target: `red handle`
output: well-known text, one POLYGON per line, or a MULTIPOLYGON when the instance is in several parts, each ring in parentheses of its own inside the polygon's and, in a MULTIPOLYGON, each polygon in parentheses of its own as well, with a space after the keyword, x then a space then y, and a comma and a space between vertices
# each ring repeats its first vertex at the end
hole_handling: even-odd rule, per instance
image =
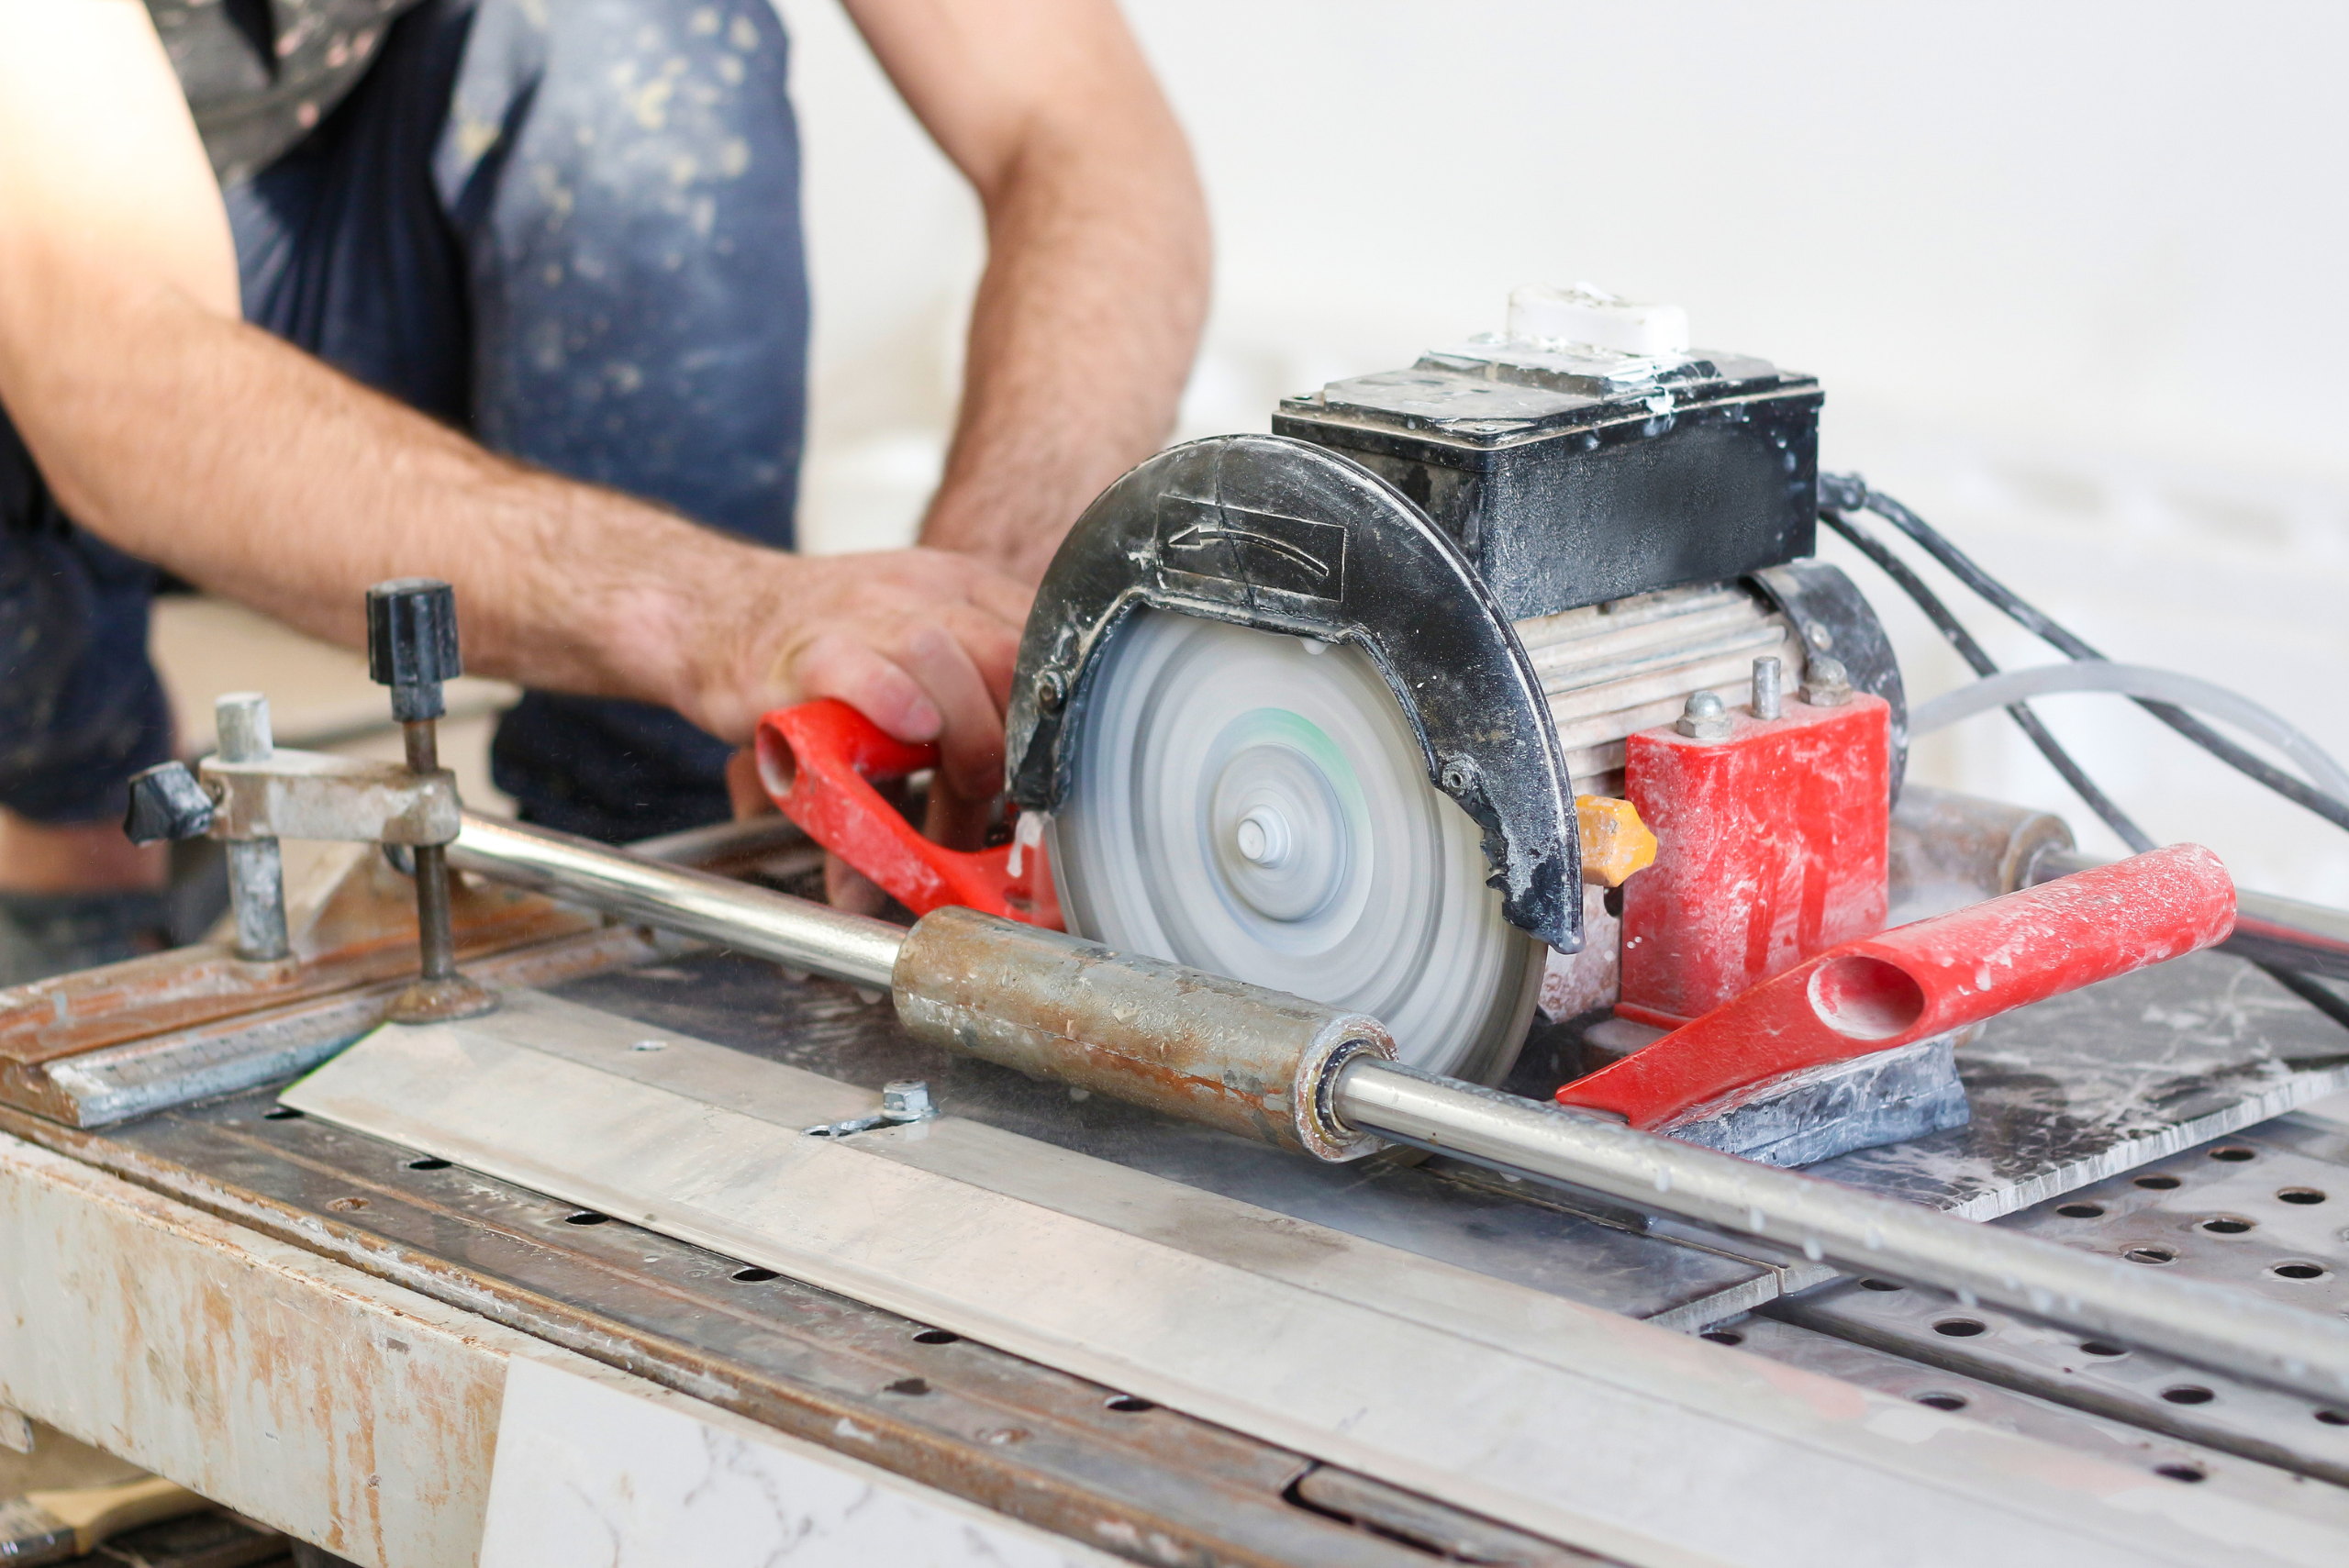
POLYGON ((754 743, 762 783, 779 808, 819 843, 920 916, 943 906, 960 906, 1053 929, 1061 929, 1062 919, 1041 842, 971 851, 953 851, 926 839, 873 787, 872 781, 895 779, 937 764, 937 747, 897 741, 844 702, 822 699, 768 713, 761 721, 754 743))
POLYGON ((1613 1064, 1558 1090, 1558 1103, 1620 1113, 1635 1127, 1653 1128, 1721 1094, 1792 1071, 1912 1043, 2009 1010, 2221 942, 2234 929, 2235 896, 2231 876, 2213 851, 2180 843, 1839 946, 1760 984, 1613 1064))

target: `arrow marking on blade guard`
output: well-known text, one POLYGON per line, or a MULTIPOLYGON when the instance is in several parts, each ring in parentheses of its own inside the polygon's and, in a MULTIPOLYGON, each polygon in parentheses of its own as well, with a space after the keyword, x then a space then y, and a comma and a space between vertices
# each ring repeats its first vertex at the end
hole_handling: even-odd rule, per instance
POLYGON ((1194 525, 1166 540, 1168 550, 1194 550, 1210 548, 1215 543, 1229 541, 1257 544, 1312 573, 1318 580, 1329 577, 1330 565, 1290 542, 1267 534, 1241 528, 1194 525))

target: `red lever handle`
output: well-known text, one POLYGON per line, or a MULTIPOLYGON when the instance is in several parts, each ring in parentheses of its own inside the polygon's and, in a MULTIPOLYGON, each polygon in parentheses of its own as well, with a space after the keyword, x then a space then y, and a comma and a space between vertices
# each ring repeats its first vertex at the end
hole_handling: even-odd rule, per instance
POLYGON ((767 713, 759 725, 754 745, 762 784, 782 812, 829 850, 919 916, 944 906, 959 906, 1058 930, 1063 925, 1041 842, 971 851, 953 851, 926 839, 873 787, 873 781, 899 778, 938 763, 936 745, 900 742, 842 701, 822 699, 767 713))
POLYGON ((2199 845, 2180 843, 1839 946, 1760 984, 1601 1071, 1561 1087, 1557 1103, 1622 1114, 1635 1127, 1652 1129, 1720 1095, 1788 1072, 1912 1043, 2037 1001, 2217 944, 2234 929, 2235 895, 2232 879, 2215 853, 2199 845))

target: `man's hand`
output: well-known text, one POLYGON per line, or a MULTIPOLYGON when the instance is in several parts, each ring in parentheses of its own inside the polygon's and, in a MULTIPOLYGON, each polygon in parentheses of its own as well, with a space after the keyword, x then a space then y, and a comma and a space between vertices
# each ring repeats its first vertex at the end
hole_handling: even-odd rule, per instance
POLYGON ((971 319, 963 402, 944 477, 922 528, 924 543, 978 555, 1030 582, 1040 577, 1064 533, 1097 492, 1167 439, 1205 316, 1210 260, 1205 204, 1182 133, 1113 0, 844 0, 845 6, 910 107, 980 195, 986 217, 990 254, 971 319))
POLYGON ((941 775, 958 796, 989 801, 1000 791, 1004 761, 1002 722, 1030 590, 987 567, 945 552, 916 550, 826 558, 790 558, 792 570, 734 598, 731 630, 713 620, 697 640, 717 661, 696 683, 700 692, 683 711, 721 739, 745 740, 765 710, 823 696, 844 700, 900 740, 939 743, 941 775))

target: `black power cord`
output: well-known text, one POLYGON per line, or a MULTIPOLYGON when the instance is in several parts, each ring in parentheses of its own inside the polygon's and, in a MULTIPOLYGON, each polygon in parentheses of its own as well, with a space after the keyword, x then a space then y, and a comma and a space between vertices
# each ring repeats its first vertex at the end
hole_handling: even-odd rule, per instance
MULTIPOLYGON (((1854 501, 1883 517, 1888 506, 1909 519, 1888 518, 1976 592, 2075 659, 2102 657, 1995 581, 1898 502, 1872 494, 1854 477, 1820 476, 1821 520, 1861 551, 1918 605, 1978 677, 1994 674, 1998 667, 1972 634, 1905 561, 1838 509, 1854 501), (1935 541, 1927 544, 1912 526, 1935 541), (2082 652, 2048 633, 2059 634, 2082 652)), ((2024 703, 2009 706, 2007 712, 2090 809, 2137 853, 2155 849, 2155 842, 2099 789, 2024 703)), ((2277 791, 2298 800, 2296 790, 2313 797, 2310 808, 2337 822, 2339 803, 2273 769, 2168 704, 2140 703, 2189 739, 2199 729, 2226 749, 2213 753, 2237 752, 2254 766, 2243 770, 2266 784, 2266 773, 2294 788, 2277 791), (2186 722, 2182 725, 2165 716, 2163 709, 2186 722)), ((2254 965, 2302 1002, 2349 1029, 2349 1000, 2304 973, 2256 961, 2254 965)))
MULTIPOLYGON (((1998 673, 1998 666, 1933 591, 1888 546, 1836 510, 1821 510, 1821 521, 1861 550, 1920 607, 1978 677, 1998 673)), ((2155 842, 2088 777, 2028 706, 2018 702, 2005 710, 2087 806, 2137 853, 2156 848, 2155 842)))
MULTIPOLYGON (((1820 476, 1821 506, 1843 510, 1866 509, 1891 523, 1985 600, 2073 660, 2102 660, 2100 652, 1997 581, 1930 525, 1896 499, 1870 490, 1857 475, 1820 476)), ((2132 699, 2144 710, 2210 754, 2281 795, 2343 828, 2349 830, 2349 804, 2295 778, 2222 735, 2181 707, 2151 699, 2132 699)))

